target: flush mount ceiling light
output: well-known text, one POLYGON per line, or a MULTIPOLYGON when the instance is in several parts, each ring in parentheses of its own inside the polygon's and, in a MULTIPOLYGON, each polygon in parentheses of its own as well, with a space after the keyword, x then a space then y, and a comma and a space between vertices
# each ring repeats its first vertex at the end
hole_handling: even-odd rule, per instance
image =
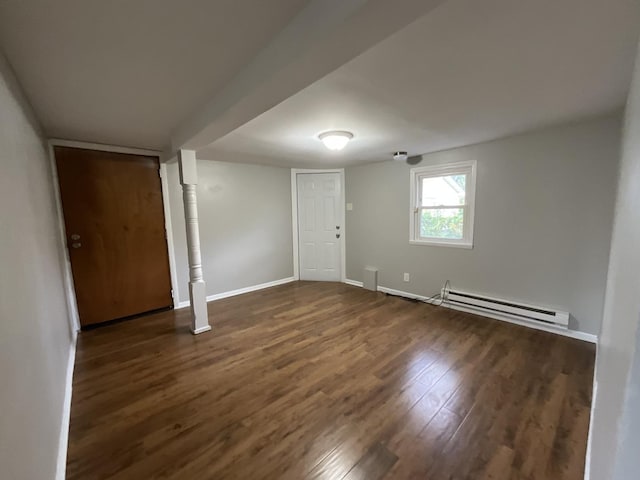
POLYGON ((352 132, 344 131, 330 131, 320 134, 318 137, 329 150, 337 151, 342 150, 353 136, 352 132))

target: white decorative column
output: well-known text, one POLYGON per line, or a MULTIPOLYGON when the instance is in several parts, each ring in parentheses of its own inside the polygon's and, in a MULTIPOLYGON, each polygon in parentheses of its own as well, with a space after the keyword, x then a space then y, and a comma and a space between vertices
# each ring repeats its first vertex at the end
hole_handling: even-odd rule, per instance
POLYGON ((189 286, 192 319, 191 330, 193 334, 199 334, 211 330, 208 319, 206 296, 206 287, 203 277, 200 247, 196 189, 197 181, 197 173, 195 151, 189 150, 178 150, 180 178, 183 189, 183 195, 190 279, 189 286))

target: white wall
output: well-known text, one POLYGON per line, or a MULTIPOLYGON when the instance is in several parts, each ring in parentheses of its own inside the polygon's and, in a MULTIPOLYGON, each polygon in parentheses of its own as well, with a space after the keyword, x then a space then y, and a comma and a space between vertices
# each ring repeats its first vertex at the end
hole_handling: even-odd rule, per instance
POLYGON ((450 161, 477 160, 477 183, 474 246, 471 250, 447 247, 409 244, 409 171, 413 165, 392 161, 346 168, 346 196, 354 211, 346 211, 347 278, 361 280, 364 266, 378 267, 380 285, 424 296, 436 295, 447 278, 458 288, 539 305, 561 308, 571 313, 570 328, 592 334, 599 334, 603 307, 619 152, 620 116, 616 115, 579 123, 555 127, 476 145, 425 155, 419 165, 435 164, 450 161), (403 283, 402 272, 411 273, 411 283, 403 283))
MULTIPOLYGON (((200 236, 204 278, 207 286, 207 295, 213 295, 291 277, 293 272, 290 170, 286 168, 204 160, 197 161, 199 183, 197 187, 200 236)), ((171 218, 178 276, 179 302, 189 301, 188 284, 188 267, 183 203, 177 163, 167 165, 171 218)))
POLYGON ((37 125, 4 58, 0 57, 0 477, 9 480, 50 480, 56 478, 56 468, 68 362, 72 337, 65 300, 50 168, 47 151, 37 125))
POLYGON ((620 425, 621 429, 618 443, 619 449, 616 455, 616 461, 614 475, 614 480, 623 480, 636 479, 640 470, 640 457, 638 454, 640 451, 640 329, 636 329, 635 351, 626 390, 623 412, 620 425))
POLYGON ((622 155, 610 257, 602 332, 600 336, 596 371, 597 393, 594 402, 590 444, 591 457, 590 470, 592 480, 607 480, 613 478, 613 471, 616 458, 624 459, 616 473, 617 480, 636 478, 640 467, 639 459, 640 445, 639 431, 635 431, 635 443, 630 443, 634 439, 620 429, 624 409, 623 404, 626 395, 630 415, 624 421, 633 421, 632 411, 637 417, 640 406, 633 402, 638 396, 640 378, 636 370, 634 377, 629 376, 634 354, 638 355, 636 343, 638 325, 640 318, 640 49, 626 109, 622 147, 622 155), (623 473, 632 465, 628 462, 634 462, 636 476, 630 478, 623 473), (625 448, 631 448, 631 454, 625 452, 625 448))

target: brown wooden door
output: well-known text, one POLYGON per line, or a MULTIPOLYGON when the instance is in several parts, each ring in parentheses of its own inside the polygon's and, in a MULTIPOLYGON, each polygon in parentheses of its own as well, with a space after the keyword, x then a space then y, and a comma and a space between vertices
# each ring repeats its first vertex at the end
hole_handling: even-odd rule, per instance
POLYGON ((172 306, 171 286, 158 158, 64 147, 54 147, 70 257, 81 326, 86 326, 172 306))

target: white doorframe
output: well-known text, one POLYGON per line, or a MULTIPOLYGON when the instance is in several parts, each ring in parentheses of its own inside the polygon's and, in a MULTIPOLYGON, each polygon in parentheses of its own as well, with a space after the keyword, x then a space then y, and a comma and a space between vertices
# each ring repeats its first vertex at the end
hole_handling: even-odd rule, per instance
POLYGON ((179 303, 179 284, 177 276, 177 272, 173 234, 169 194, 170 187, 168 182, 167 167, 167 162, 163 162, 160 157, 160 169, 161 185, 165 224, 165 228, 167 244, 171 281, 172 288, 173 308, 177 310, 179 303))
POLYGON ((300 279, 299 270, 299 253, 298 218, 298 202, 297 179, 297 174, 305 174, 338 173, 340 177, 341 191, 339 204, 341 207, 340 220, 342 228, 341 243, 341 281, 344 282, 346 278, 346 234, 345 215, 346 201, 344 176, 344 168, 334 169, 299 169, 291 168, 291 187, 292 209, 292 225, 293 247, 293 272, 295 281, 300 279))
POLYGON ((159 161, 162 197, 165 220, 165 229, 167 236, 167 245, 174 309, 178 303, 178 287, 171 220, 170 215, 168 185, 166 177, 166 162, 163 162, 163 152, 152 150, 116 146, 86 142, 57 139, 48 139, 48 145, 54 193, 59 236, 59 246, 61 255, 64 260, 63 271, 67 306, 70 314, 71 332, 74 339, 80 328, 80 324, 73 278, 69 253, 67 247, 67 237, 58 178, 57 165, 55 159, 54 147, 58 146, 128 154, 158 157, 159 161))

